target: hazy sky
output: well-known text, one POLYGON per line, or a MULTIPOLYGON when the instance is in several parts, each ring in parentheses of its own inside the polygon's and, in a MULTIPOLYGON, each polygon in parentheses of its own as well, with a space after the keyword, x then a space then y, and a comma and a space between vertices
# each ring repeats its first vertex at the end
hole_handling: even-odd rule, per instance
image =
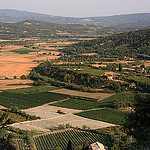
POLYGON ((150 13, 150 0, 0 0, 0 9, 14 9, 27 11, 36 12, 52 15, 59 16, 64 16, 79 17, 102 16, 120 14, 140 13, 144 13, 145 12, 150 13))

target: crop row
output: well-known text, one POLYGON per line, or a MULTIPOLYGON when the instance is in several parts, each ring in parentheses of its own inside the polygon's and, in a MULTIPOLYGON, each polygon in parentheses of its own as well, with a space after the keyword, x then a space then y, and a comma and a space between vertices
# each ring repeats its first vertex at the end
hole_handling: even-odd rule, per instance
POLYGON ((39 86, 41 87, 37 86, 35 87, 26 88, 16 89, 11 89, 5 90, 5 92, 12 93, 23 93, 21 94, 26 93, 34 93, 47 92, 51 90, 60 89, 58 87, 52 86, 39 86))
POLYGON ((128 113, 127 112, 119 111, 111 109, 98 109, 100 110, 95 110, 82 112, 75 114, 86 118, 88 118, 101 121, 107 122, 115 124, 123 124, 125 122, 125 118, 128 113))
POLYGON ((58 102, 51 105, 55 106, 69 108, 74 109, 85 110, 97 108, 102 108, 106 107, 108 108, 112 108, 116 107, 114 105, 115 102, 123 101, 124 102, 133 102, 134 100, 134 94, 132 93, 119 93, 117 94, 116 94, 112 96, 101 101, 95 102, 97 101, 87 101, 79 99, 73 99, 73 98, 62 102, 58 102))
POLYGON ((26 94, 16 93, 11 93, 4 91, 0 93, 0 105, 2 105, 6 107, 17 106, 21 109, 34 107, 45 104, 46 103, 48 103, 54 101, 65 99, 65 98, 69 96, 67 95, 61 94, 49 92, 37 93, 26 94))
POLYGON ((28 147, 27 140, 25 139, 18 139, 17 141, 19 149, 20 150, 29 150, 29 145, 28 147))
POLYGON ((37 150, 45 150, 50 149, 52 150, 58 148, 56 147, 60 147, 62 149, 66 149, 69 139, 71 141, 72 145, 73 148, 79 145, 81 145, 86 142, 89 144, 93 143, 94 142, 98 141, 104 144, 108 143, 107 142, 106 137, 100 134, 97 134, 84 131, 77 130, 71 129, 73 130, 68 130, 63 132, 59 132, 45 135, 34 137, 34 139, 37 150))

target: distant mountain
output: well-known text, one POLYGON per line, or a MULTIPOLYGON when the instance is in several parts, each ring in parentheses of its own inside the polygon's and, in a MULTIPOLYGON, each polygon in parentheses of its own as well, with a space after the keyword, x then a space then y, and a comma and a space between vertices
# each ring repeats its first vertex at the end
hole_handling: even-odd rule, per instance
POLYGON ((144 25, 141 23, 150 22, 150 13, 129 14, 123 15, 119 15, 104 17, 87 17, 81 18, 65 17, 48 15, 44 14, 29 12, 25 11, 21 11, 9 9, 0 9, 0 22, 18 22, 26 20, 37 20, 54 23, 65 24, 86 24, 102 26, 113 26, 127 24, 132 24, 140 22, 142 27, 144 25))

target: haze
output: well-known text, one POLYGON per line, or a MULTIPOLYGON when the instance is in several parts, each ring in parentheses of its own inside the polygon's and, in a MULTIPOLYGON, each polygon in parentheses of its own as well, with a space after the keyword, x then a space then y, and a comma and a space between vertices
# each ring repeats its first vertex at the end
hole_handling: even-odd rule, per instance
POLYGON ((85 17, 102 16, 106 16, 122 14, 141 13, 149 13, 150 11, 150 0, 0 0, 0 9, 14 9, 28 11, 35 12, 52 15, 59 16, 78 17, 85 17))

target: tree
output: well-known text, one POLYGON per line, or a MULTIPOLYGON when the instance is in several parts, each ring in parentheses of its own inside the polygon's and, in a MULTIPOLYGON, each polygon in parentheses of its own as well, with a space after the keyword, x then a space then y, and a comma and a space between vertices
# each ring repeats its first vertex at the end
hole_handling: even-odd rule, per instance
POLYGON ((23 75, 19 78, 24 79, 26 79, 26 77, 27 76, 23 75))
POLYGON ((123 64, 119 63, 119 72, 122 72, 122 65, 123 64))
POLYGON ((139 146, 146 147, 150 147, 150 115, 150 94, 139 94, 135 96, 134 111, 128 115, 127 119, 126 120, 126 124, 125 122, 124 127, 128 130, 128 134, 133 136, 136 140, 139 145, 139 146))
POLYGON ((67 145, 67 150, 72 150, 72 144, 70 140, 69 141, 67 145))

